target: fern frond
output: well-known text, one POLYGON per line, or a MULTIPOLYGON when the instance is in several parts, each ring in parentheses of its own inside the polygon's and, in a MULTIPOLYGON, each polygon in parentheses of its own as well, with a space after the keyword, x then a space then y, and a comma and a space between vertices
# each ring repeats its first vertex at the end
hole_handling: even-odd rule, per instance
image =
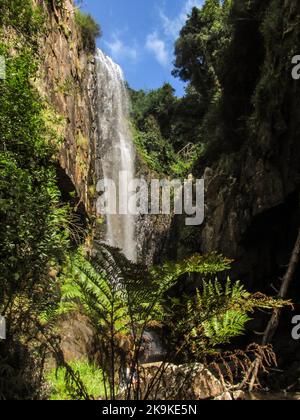
POLYGON ((226 344, 230 342, 233 338, 242 335, 245 331, 245 325, 250 319, 248 315, 244 313, 236 312, 238 311, 228 310, 224 315, 220 317, 216 316, 209 320, 203 323, 205 337, 206 336, 209 340, 210 345, 214 346, 222 344, 226 344))

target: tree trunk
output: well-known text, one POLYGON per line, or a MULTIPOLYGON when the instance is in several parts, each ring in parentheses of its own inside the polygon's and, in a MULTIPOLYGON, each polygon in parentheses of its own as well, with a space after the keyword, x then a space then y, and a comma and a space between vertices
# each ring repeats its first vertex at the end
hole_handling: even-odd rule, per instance
MULTIPOLYGON (((299 261, 300 251, 300 228, 298 234, 298 236, 294 248, 289 264, 288 269, 283 279, 281 288, 278 297, 281 299, 285 299, 287 296, 288 290, 293 279, 299 261)), ((264 335, 262 344, 265 345, 269 344, 272 340, 275 334, 279 324, 280 316, 283 309, 279 308, 274 310, 273 314, 265 332, 264 335)))
MULTIPOLYGON (((282 281, 282 285, 279 292, 278 297, 281 299, 285 299, 287 296, 288 290, 292 281, 298 265, 300 253, 300 229, 299 229, 297 238, 290 260, 287 271, 282 281)), ((262 342, 263 347, 270 344, 277 330, 279 323, 282 308, 274 309, 272 316, 265 331, 262 342)), ((252 374, 249 388, 250 392, 253 390, 258 374, 261 361, 259 358, 253 363, 251 370, 252 374)))

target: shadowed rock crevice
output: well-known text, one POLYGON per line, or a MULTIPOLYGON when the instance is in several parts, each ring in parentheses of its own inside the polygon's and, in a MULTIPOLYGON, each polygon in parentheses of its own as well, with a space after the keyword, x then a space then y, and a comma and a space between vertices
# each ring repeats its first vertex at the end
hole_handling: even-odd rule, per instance
POLYGON ((57 183, 61 193, 61 199, 63 203, 70 206, 72 226, 70 226, 71 236, 72 241, 75 246, 81 243, 84 243, 89 222, 89 216, 85 208, 85 204, 82 200, 78 195, 75 186, 72 181, 70 177, 66 174, 65 170, 57 163, 56 169, 57 179, 57 183))

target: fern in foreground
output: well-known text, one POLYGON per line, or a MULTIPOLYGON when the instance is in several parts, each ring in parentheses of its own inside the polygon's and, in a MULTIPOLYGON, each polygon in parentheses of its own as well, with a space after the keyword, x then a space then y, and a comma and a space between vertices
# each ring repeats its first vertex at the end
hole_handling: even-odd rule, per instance
POLYGON ((260 294, 253 295, 247 292, 241 282, 221 281, 214 277, 230 269, 231 261, 215 253, 206 256, 196 255, 178 263, 168 262, 159 267, 154 267, 148 270, 139 265, 132 264, 117 250, 108 246, 96 243, 92 255, 87 259, 81 252, 74 257, 66 268, 62 288, 62 302, 59 313, 74 310, 83 310, 94 326, 97 336, 100 357, 99 365, 102 375, 105 398, 115 399, 119 393, 123 399, 139 399, 146 398, 152 388, 161 384, 159 379, 169 364, 177 361, 184 362, 203 362, 207 356, 217 354, 217 346, 229 343, 233 338, 243 334, 252 312, 257 308, 270 309, 284 305, 284 301, 277 301, 260 294), (165 357, 157 376, 146 390, 142 387, 141 364, 145 343, 145 334, 154 328, 159 328, 167 333, 168 343, 165 357), (175 298, 170 297, 170 291, 192 278, 197 285, 194 290, 175 298))
POLYGON ((239 281, 233 282, 228 278, 226 282, 222 282, 217 279, 213 280, 204 280, 202 286, 202 290, 197 289, 195 294, 183 296, 180 300, 176 299, 171 300, 169 316, 169 325, 173 326, 170 330, 175 332, 172 336, 173 344, 177 346, 178 352, 184 357, 191 358, 191 356, 197 360, 201 360, 208 354, 212 354, 216 352, 215 348, 230 343, 233 338, 243 335, 245 332, 246 324, 251 320, 250 315, 257 309, 261 309, 270 310, 276 307, 282 307, 286 302, 270 298, 262 294, 250 294, 239 281), (177 314, 175 318, 173 314, 177 314))
MULTIPOLYGON (((104 397, 104 389, 102 376, 102 372, 95 366, 87 361, 81 360, 83 361, 76 361, 70 364, 70 366, 73 370, 79 374, 81 379, 84 383, 88 394, 95 397, 104 397)), ((72 396, 66 385, 65 381, 66 373, 66 369, 62 367, 51 370, 46 376, 46 382, 50 395, 50 400, 71 400, 72 396)))

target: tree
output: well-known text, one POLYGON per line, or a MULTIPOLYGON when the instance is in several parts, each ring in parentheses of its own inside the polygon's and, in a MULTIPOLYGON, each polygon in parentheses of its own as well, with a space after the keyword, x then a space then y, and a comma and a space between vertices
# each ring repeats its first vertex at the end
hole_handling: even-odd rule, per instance
POLYGON ((84 49, 89 52, 94 52, 96 45, 95 43, 96 39, 102 36, 102 32, 100 26, 90 14, 83 13, 80 9, 76 9, 75 15, 75 19, 82 36, 82 40, 84 49))
POLYGON ((230 34, 226 20, 228 14, 230 2, 224 2, 224 4, 218 0, 207 0, 202 8, 193 8, 192 12, 181 32, 175 46, 175 68, 173 75, 191 83, 200 95, 207 105, 215 90, 219 87, 218 72, 218 67, 222 58, 222 52, 224 47, 230 38, 230 34))

